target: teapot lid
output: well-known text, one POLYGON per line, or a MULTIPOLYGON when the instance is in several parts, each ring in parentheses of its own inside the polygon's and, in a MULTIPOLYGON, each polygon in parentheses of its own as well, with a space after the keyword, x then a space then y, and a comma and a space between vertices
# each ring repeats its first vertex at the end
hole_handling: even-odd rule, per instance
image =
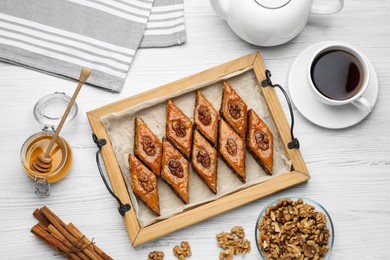
POLYGON ((291 0, 255 0, 258 4, 266 8, 273 9, 277 9, 282 7, 288 4, 291 0))

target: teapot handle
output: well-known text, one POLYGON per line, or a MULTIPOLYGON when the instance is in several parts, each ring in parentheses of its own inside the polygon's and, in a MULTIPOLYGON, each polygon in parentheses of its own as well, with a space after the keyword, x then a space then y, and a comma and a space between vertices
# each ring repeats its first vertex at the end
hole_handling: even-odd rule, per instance
POLYGON ((339 12, 343 9, 344 5, 344 0, 337 0, 337 2, 331 3, 327 5, 313 5, 312 10, 312 14, 317 15, 323 15, 334 14, 339 12))

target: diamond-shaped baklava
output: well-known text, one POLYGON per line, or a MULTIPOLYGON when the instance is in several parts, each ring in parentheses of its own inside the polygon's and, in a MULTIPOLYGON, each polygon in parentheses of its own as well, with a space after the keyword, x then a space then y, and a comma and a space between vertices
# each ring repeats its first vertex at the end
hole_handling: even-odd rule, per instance
POLYGON ((217 142, 218 126, 218 113, 216 110, 200 91, 197 91, 196 101, 194 115, 194 121, 197 129, 215 146, 217 142))
POLYGON ((218 150, 221 156, 226 163, 242 182, 246 183, 245 162, 245 144, 243 139, 221 118, 219 121, 219 133, 218 150))
POLYGON ((164 138, 162 143, 163 147, 163 152, 161 172, 161 177, 170 187, 174 192, 185 204, 189 204, 189 163, 184 157, 169 141, 164 138))
POLYGON ((272 175, 273 163, 273 152, 274 144, 273 137, 272 133, 268 127, 252 109, 248 110, 248 123, 247 144, 247 148, 254 158, 263 169, 268 175, 272 175))
POLYGON ((208 186, 213 193, 217 194, 217 152, 215 148, 211 146, 211 145, 196 129, 194 132, 192 152, 192 164, 195 170, 204 183, 208 186))
POLYGON ((151 171, 139 160, 131 154, 129 154, 130 175, 131 185, 133 191, 135 195, 143 201, 155 214, 159 216, 160 212, 158 192, 157 182, 155 174, 151 171))
POLYGON ((134 148, 134 152, 137 157, 150 169, 158 176, 160 175, 161 167, 162 150, 162 146, 161 142, 158 138, 149 128, 138 115, 135 119, 135 131, 134 148))
POLYGON ((245 139, 246 132, 247 118, 247 105, 230 85, 225 81, 224 81, 222 101, 220 112, 221 115, 232 128, 238 133, 240 137, 245 139))
POLYGON ((166 118, 166 134, 167 138, 185 157, 189 160, 191 152, 192 138, 192 123, 190 119, 170 100, 168 100, 166 118))

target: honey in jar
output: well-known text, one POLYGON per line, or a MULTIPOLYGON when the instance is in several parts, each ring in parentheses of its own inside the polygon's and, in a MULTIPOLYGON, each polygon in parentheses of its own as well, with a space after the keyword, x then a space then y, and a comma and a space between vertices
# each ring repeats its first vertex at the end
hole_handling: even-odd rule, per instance
MULTIPOLYGON (((20 156, 23 167, 27 175, 34 180, 35 194, 44 195, 48 196, 50 193, 50 184, 59 181, 67 175, 70 169, 72 162, 72 151, 70 146, 66 140, 59 136, 50 152, 50 156, 52 159, 52 165, 48 173, 37 172, 31 165, 40 154, 45 153, 54 134, 56 126, 61 119, 62 113, 65 110, 61 107, 66 107, 71 98, 62 93, 55 93, 44 97, 38 101, 34 108, 34 116, 44 127, 42 131, 34 134, 27 139, 22 146, 20 156)), ((77 113, 77 105, 75 103, 70 112, 66 122, 74 119, 77 113)))
POLYGON ((26 172, 31 178, 35 179, 35 177, 44 177, 48 183, 53 183, 62 179, 68 172, 70 168, 71 164, 71 159, 72 153, 70 148, 67 142, 61 137, 57 139, 50 153, 50 157, 52 158, 52 167, 48 173, 41 173, 33 170, 32 164, 40 154, 44 153, 49 145, 53 133, 43 132, 42 133, 38 133, 30 137, 26 142, 25 147, 23 147, 21 157, 24 168, 26 172))

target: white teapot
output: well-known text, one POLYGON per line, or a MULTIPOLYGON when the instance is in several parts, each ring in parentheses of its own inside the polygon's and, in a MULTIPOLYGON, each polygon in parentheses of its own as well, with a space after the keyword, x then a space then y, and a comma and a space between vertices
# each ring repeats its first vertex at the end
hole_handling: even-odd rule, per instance
POLYGON ((250 43, 261 46, 274 46, 282 44, 296 37, 306 24, 310 14, 333 14, 341 11, 344 5, 344 0, 337 0, 331 1, 325 6, 313 5, 313 0, 210 0, 213 8, 219 16, 226 20, 233 31, 244 40, 250 43))

